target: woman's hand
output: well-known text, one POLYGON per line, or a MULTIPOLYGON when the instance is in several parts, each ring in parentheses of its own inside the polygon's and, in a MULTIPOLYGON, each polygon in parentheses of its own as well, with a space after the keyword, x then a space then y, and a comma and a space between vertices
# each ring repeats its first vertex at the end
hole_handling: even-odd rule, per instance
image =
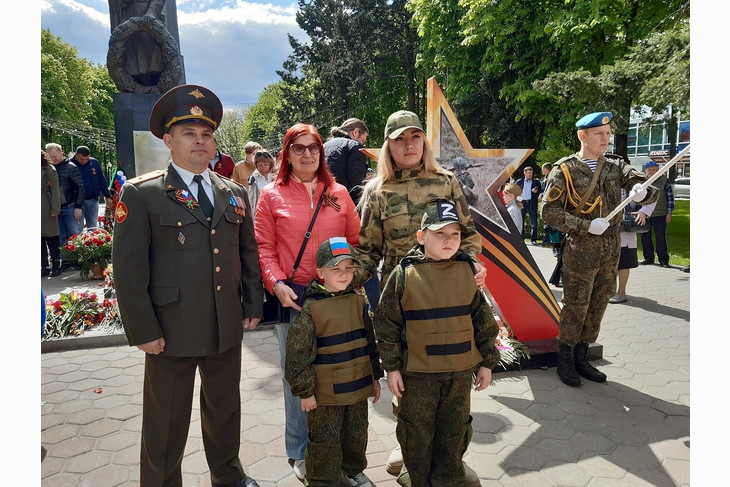
POLYGON ((279 301, 283 307, 289 307, 294 309, 301 312, 301 307, 297 305, 294 301, 298 297, 296 293, 288 286, 282 281, 281 281, 274 285, 273 290, 279 301))
POLYGON ((314 395, 311 396, 307 398, 301 399, 301 407, 302 411, 307 412, 311 411, 317 408, 317 403, 316 399, 314 395))
POLYGON ((474 266, 476 272, 475 274, 475 278, 477 286, 481 289, 485 289, 486 285, 485 281, 487 272, 485 267, 479 263, 475 263, 474 266))

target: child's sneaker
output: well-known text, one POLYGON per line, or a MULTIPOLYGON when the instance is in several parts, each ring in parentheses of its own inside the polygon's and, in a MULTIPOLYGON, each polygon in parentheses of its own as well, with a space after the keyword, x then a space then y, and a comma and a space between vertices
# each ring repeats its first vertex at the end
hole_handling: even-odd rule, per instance
POLYGON ((374 485, 370 479, 362 472, 356 475, 351 476, 341 472, 340 478, 340 482, 344 485, 354 487, 374 487, 374 485))

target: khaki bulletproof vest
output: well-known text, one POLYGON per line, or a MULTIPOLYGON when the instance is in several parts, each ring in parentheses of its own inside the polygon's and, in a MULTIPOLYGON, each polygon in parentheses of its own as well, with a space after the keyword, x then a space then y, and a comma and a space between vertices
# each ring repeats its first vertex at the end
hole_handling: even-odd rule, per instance
POLYGON ((406 266, 404 291, 401 303, 405 315, 408 356, 406 370, 412 372, 453 372, 466 370, 475 366, 483 359, 476 347, 470 311, 471 304, 478 290, 471 268, 467 262, 459 261, 443 261, 406 266))
POLYGON ((374 395, 373 373, 367 348, 367 336, 363 321, 364 297, 353 293, 313 302, 310 307, 314 324, 317 343, 317 355, 313 363, 316 382, 315 394, 318 405, 351 405, 374 395))

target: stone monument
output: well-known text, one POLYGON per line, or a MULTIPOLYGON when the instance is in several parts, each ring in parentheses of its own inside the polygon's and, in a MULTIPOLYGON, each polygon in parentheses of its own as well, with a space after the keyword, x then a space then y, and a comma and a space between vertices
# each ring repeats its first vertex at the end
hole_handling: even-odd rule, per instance
MULTIPOLYGON (((107 69, 119 92, 114 95, 114 109, 117 159, 129 178, 150 169, 150 160, 164 152, 148 146, 159 140, 149 136, 149 117, 152 109, 162 94, 175 86, 185 83, 183 60, 180 51, 175 0, 109 0, 111 31, 107 56, 107 69), (144 155, 146 167, 140 168, 140 155, 144 155)), ((166 160, 151 164, 156 165, 166 165, 166 160)))

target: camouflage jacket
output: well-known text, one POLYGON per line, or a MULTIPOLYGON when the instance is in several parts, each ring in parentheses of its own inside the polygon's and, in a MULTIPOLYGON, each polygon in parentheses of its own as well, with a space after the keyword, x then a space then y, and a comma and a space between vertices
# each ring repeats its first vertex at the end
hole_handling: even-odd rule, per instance
MULTIPOLYGON (((407 363, 407 349, 402 345, 406 343, 405 319, 401 305, 405 282, 405 270, 399 264, 391 273, 387 280, 374 315, 374 324, 378 341, 378 348, 382 362, 382 368, 387 371, 397 370, 402 371, 407 363)), ((483 359, 478 365, 492 369, 499 363, 500 355, 495 342, 499 329, 490 307, 485 298, 483 292, 479 291, 475 295, 470 308, 470 312, 474 329, 474 335, 475 343, 483 359)), ((407 253, 414 265, 433 261, 424 255, 422 247, 416 246, 407 253)), ((467 256, 459 250, 453 259, 458 260, 460 255, 467 256)), ((438 286, 439 282, 432 285, 438 286)))
POLYGON ((444 170, 439 172, 426 172, 421 165, 418 169, 408 170, 396 170, 394 180, 384 183, 378 190, 371 193, 363 205, 359 241, 356 251, 358 258, 353 282, 355 286, 361 285, 374 275, 381 260, 383 258, 382 283, 411 248, 417 244, 416 233, 420 228, 421 220, 429 203, 434 199, 445 198, 455 203, 461 220, 469 230, 462 236, 461 248, 474 262, 478 262, 478 256, 481 251, 481 239, 475 228, 464 196, 456 177, 450 172, 444 170))
MULTIPOLYGON (((316 280, 312 280, 306 287, 304 300, 301 313, 291 322, 286 345, 285 372, 285 379, 289 383, 293 395, 300 398, 307 398, 315 394, 315 374, 312 364, 317 355, 317 349, 314 323, 311 313, 311 303, 320 300, 353 292, 352 285, 340 293, 332 293, 316 280)), ((367 346, 374 377, 376 380, 384 376, 380 366, 373 325, 366 305, 363 310, 363 318, 368 342, 367 346)))
MULTIPOLYGON (((586 235, 592 219, 606 216, 622 202, 621 189, 630 192, 634 185, 646 181, 646 176, 634 169, 618 156, 600 156, 605 160, 595 188, 578 216, 572 215, 590 184, 594 174, 590 167, 579 158, 577 153, 557 161, 548 176, 544 193, 544 203, 541 209, 541 215, 545 223, 553 228, 570 235, 586 235)), ((622 211, 610 220, 611 226, 604 232, 603 236, 618 235, 621 230, 622 211)), ((646 198, 638 204, 645 205, 656 201, 658 194, 657 189, 649 185, 646 198)))

